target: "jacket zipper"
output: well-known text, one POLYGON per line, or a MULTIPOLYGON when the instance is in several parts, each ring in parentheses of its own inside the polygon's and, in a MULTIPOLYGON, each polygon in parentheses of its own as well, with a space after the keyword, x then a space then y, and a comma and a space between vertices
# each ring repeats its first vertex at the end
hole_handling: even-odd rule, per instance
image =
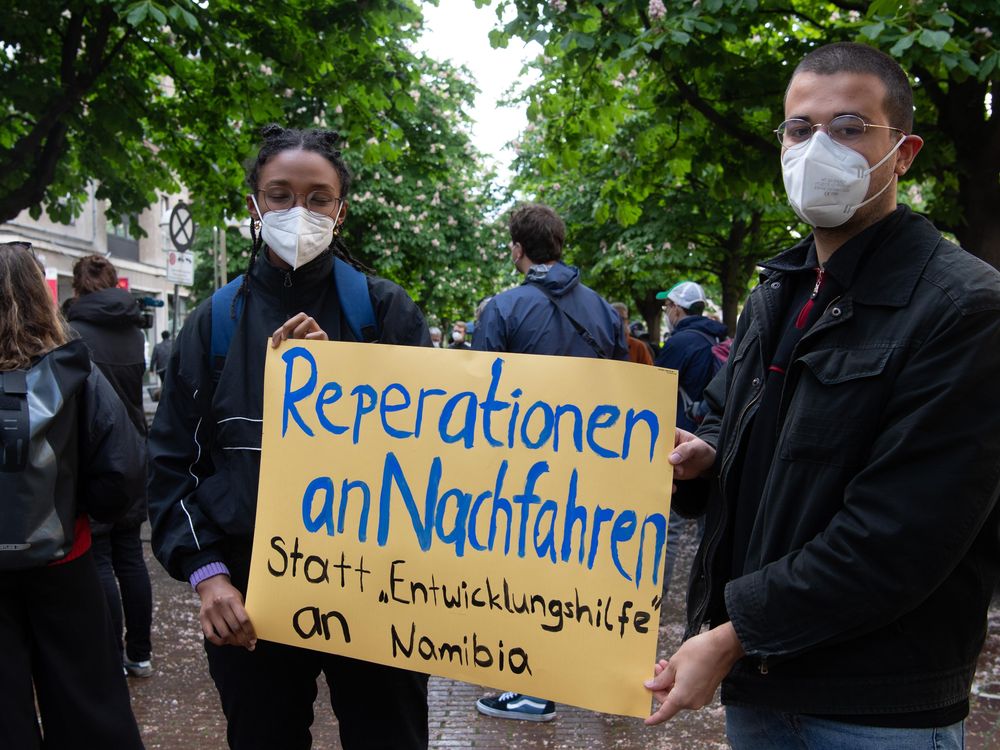
POLYGON ((817 269, 817 276, 815 284, 810 297, 800 310, 795 322, 795 327, 800 330, 804 328, 810 312, 822 286, 824 279, 825 270, 822 266, 817 269))

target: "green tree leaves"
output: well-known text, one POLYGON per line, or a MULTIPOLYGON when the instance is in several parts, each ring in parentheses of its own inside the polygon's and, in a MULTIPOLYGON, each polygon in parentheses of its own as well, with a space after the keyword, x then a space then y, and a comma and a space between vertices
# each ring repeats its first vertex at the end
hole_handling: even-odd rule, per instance
POLYGON ((662 5, 631 0, 608 0, 600 4, 566 3, 565 12, 540 14, 536 3, 508 0, 519 12, 503 33, 529 40, 545 29, 545 53, 538 66, 542 79, 525 93, 535 134, 523 140, 517 187, 523 192, 550 201, 580 230, 574 256, 582 266, 600 270, 597 287, 632 299, 655 313, 649 293, 687 275, 703 274, 721 294, 730 324, 756 259, 762 259, 807 231, 788 210, 780 179, 779 150, 770 132, 783 117, 782 95, 795 63, 813 48, 831 41, 858 41, 873 45, 896 57, 912 77, 917 104, 917 130, 928 144, 909 176, 921 185, 922 208, 944 229, 954 232, 966 248, 1000 266, 1000 218, 986 207, 1000 205, 1000 126, 986 103, 994 91, 1000 58, 992 30, 998 27, 1000 6, 986 0, 899 3, 893 0, 853 3, 790 0, 779 6, 743 0, 663 0, 662 5), (586 186, 586 202, 554 186, 569 183, 586 186), (610 260, 601 245, 618 248, 624 259, 610 260))

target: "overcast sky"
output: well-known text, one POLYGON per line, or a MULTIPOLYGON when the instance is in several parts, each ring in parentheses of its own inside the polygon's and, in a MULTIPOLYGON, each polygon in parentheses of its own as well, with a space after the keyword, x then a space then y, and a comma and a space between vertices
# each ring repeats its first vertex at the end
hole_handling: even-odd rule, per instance
POLYGON ((499 107, 496 103, 518 78, 523 62, 536 56, 542 50, 536 43, 527 48, 518 40, 513 40, 506 49, 492 49, 487 33, 498 24, 494 7, 477 8, 472 0, 440 0, 437 7, 428 4, 424 6, 425 29, 418 47, 435 59, 451 61, 469 68, 480 91, 471 114, 474 120, 473 141, 478 149, 496 160, 502 182, 506 182, 507 168, 515 155, 505 145, 516 138, 527 123, 524 107, 499 107))

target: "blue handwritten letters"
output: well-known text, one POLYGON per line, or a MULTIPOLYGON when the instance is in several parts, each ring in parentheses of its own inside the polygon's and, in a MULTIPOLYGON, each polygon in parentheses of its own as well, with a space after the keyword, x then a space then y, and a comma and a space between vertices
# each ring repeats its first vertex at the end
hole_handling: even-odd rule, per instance
POLYGON ((504 381, 504 358, 495 357, 485 389, 453 391, 427 384, 414 391, 395 381, 386 384, 322 382, 315 358, 307 348, 293 345, 281 355, 284 365, 284 387, 281 402, 281 438, 326 435, 356 446, 377 435, 389 438, 390 449, 384 451, 380 485, 351 476, 316 476, 305 488, 301 498, 301 520, 306 532, 329 536, 344 535, 349 509, 352 522, 346 530, 362 543, 372 537, 383 548, 396 533, 410 535, 425 552, 435 545, 449 545, 457 557, 497 551, 559 565, 576 564, 592 569, 599 561, 610 562, 621 577, 638 587, 647 575, 657 584, 668 530, 665 513, 639 514, 616 501, 579 497, 581 472, 620 471, 630 462, 653 463, 662 429, 657 415, 649 409, 606 404, 553 403, 524 397, 525 389, 504 381), (477 475, 476 486, 448 486, 448 461, 456 461, 456 449, 497 452, 490 472, 477 475), (436 446, 422 465, 403 467, 407 444, 417 441, 436 446), (575 467, 565 475, 552 475, 547 457, 570 454, 575 467), (514 472, 509 456, 538 454, 514 472))

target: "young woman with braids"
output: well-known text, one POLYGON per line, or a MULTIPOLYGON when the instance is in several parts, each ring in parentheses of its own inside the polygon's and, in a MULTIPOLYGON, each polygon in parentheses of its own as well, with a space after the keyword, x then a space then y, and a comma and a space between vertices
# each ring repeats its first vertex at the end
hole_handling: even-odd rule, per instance
MULTIPOLYGON (((168 365, 165 385, 151 431, 149 500, 154 552, 173 577, 190 582, 201 599, 200 621, 210 668, 227 719, 229 745, 236 750, 309 748, 317 677, 322 671, 328 682, 344 748, 426 748, 427 740, 426 676, 334 655, 258 640, 244 607, 258 483, 263 404, 263 371, 267 337, 275 346, 284 338, 356 341, 342 313, 332 271, 335 255, 358 267, 337 235, 346 215, 350 173, 337 148, 338 134, 320 130, 290 130, 271 125, 262 130, 263 146, 249 169, 247 203, 253 225, 253 246, 248 268, 230 314, 235 315, 238 299, 243 307, 216 387, 212 383, 215 363, 211 362, 211 299, 197 307, 179 334, 168 365)), ((366 277, 381 343, 430 346, 430 339, 422 313, 400 287, 382 278, 366 277)))
POLYGON ((42 269, 27 243, 0 243, 0 460, 0 676, 0 747, 30 750, 36 748, 120 748, 130 750, 143 747, 132 710, 114 630, 92 554, 89 518, 111 522, 127 510, 144 485, 144 453, 141 439, 114 388, 91 362, 85 342, 74 339, 51 298, 42 269))

